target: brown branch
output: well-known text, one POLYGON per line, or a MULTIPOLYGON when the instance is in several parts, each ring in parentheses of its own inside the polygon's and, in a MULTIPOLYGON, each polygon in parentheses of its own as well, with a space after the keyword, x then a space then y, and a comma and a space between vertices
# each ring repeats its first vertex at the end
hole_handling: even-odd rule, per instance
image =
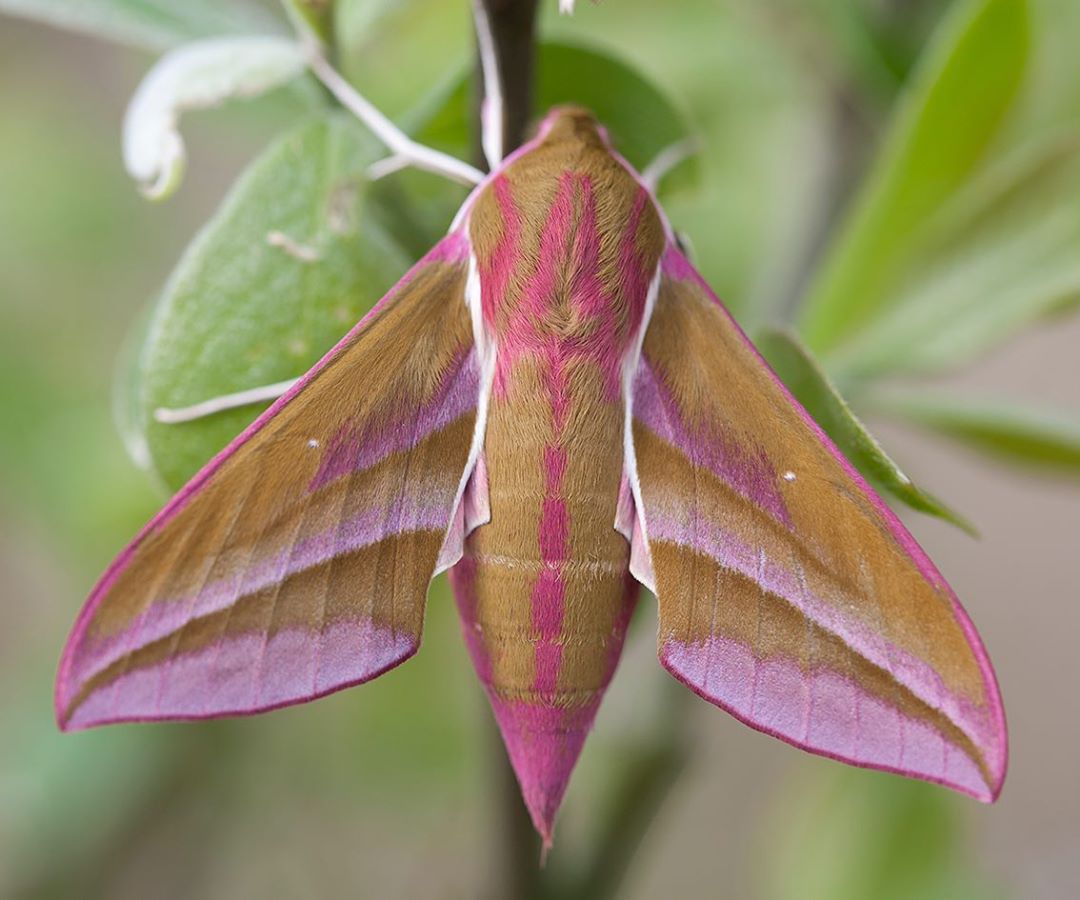
POLYGON ((536 47, 535 29, 538 0, 481 0, 490 22, 503 91, 505 116, 503 131, 503 146, 508 153, 522 144, 533 112, 533 93, 536 47))

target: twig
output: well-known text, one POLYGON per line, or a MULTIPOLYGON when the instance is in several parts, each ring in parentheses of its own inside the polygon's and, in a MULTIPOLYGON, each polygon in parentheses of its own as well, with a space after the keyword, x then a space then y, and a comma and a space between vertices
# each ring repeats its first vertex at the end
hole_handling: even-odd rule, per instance
POLYGON ((524 804, 516 776, 510 763, 497 726, 491 726, 493 761, 497 769, 496 811, 498 824, 495 883, 491 899, 512 898, 516 900, 542 900, 545 896, 545 873, 540 864, 541 843, 524 804))
POLYGON ((586 863, 573 882, 573 888, 560 894, 560 900, 611 900, 616 897, 639 848, 659 809, 688 762, 691 754, 685 726, 685 712, 695 699, 682 685, 673 681, 665 686, 665 710, 664 721, 654 723, 652 738, 627 748, 621 756, 625 761, 610 804, 602 819, 602 827, 586 863))
POLYGON ((489 170, 494 169, 504 158, 504 138, 505 104, 502 87, 502 80, 497 59, 492 29, 483 0, 474 0, 474 16, 478 54, 483 83, 483 95, 481 103, 481 144, 489 170))
POLYGON ((500 77, 503 101, 503 132, 502 149, 504 153, 511 151, 522 144, 533 112, 533 82, 535 63, 535 28, 538 0, 480 0, 486 13, 490 29, 495 61, 500 77))
POLYGON ((481 182, 484 174, 474 167, 449 155, 417 143, 410 138, 345 80, 330 64, 324 56, 321 48, 312 44, 308 48, 308 63, 310 69, 343 106, 360 119, 395 155, 409 160, 416 167, 437 173, 471 186, 481 182))

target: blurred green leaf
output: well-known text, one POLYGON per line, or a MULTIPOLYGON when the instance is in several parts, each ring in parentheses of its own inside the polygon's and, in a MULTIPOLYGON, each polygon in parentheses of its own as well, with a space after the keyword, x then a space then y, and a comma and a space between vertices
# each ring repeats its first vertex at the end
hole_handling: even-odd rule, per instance
POLYGON ((334 117, 309 121, 282 138, 253 163, 182 258, 156 306, 135 369, 135 388, 120 384, 120 397, 134 398, 123 417, 125 440, 136 461, 149 462, 167 485, 175 489, 255 417, 258 407, 233 410, 187 424, 161 424, 151 414, 158 407, 181 407, 219 395, 299 376, 318 360, 404 273, 412 258, 387 231, 386 214, 369 194, 364 169, 381 152, 372 139, 350 120, 334 117))
POLYGON ((58 27, 88 33, 130 45, 155 50, 163 50, 193 39, 223 34, 280 33, 284 30, 280 21, 256 0, 185 0, 181 3, 164 0, 0 0, 0 12, 35 20, 58 27))
POLYGON ((564 43, 547 42, 540 45, 537 66, 537 112, 542 114, 552 107, 568 103, 580 104, 590 109, 607 129, 617 149, 636 169, 644 168, 659 152, 690 135, 689 122, 668 96, 636 68, 605 50, 564 43))
POLYGON ((868 480, 912 508, 948 521, 973 535, 977 532, 968 521, 932 495, 916 486, 888 455, 856 416, 806 348, 792 335, 784 331, 767 330, 754 342, 791 392, 832 439, 847 458, 868 480))
MULTIPOLYGON (((387 115, 397 118, 414 106, 419 98, 444 81, 448 72, 455 72, 472 62, 473 44, 471 6, 465 3, 449 3, 444 0, 335 0, 334 29, 338 63, 349 80, 387 115)), ((467 127, 469 120, 465 119, 462 127, 467 127)))
POLYGON ((964 851, 963 825, 956 798, 935 786, 900 779, 892 775, 835 768, 833 777, 817 777, 801 790, 781 792, 781 800, 761 832, 768 849, 759 854, 770 863, 760 874, 761 895, 768 900, 803 900, 808 897, 832 900, 946 900, 990 900, 1003 894, 971 866, 964 851))
MULTIPOLYGON (((0 752, 0 771, 19 775, 0 782, 0 801, 5 812, 18 809, 18 827, 14 829, 10 845, 5 848, 5 871, 0 883, 6 889, 59 881, 91 866, 95 857, 103 856, 131 817, 135 816, 147 795, 154 796, 154 784, 165 779, 183 752, 184 743, 161 729, 116 728, 60 737, 47 704, 40 702, 43 694, 35 692, 10 704, 5 710, 8 738, 0 752)), ((46 672, 42 666, 40 683, 46 683, 52 677, 51 665, 46 672)))
POLYGON ((895 372, 931 372, 956 368, 972 361, 1035 321, 1074 309, 1080 301, 1080 267, 1075 250, 1080 241, 1080 135, 1071 130, 1037 139, 984 170, 954 195, 928 224, 912 256, 916 262, 887 311, 830 357, 830 369, 842 380, 863 380, 895 372))
MULTIPOLYGON (((664 92, 633 67, 605 51, 562 42, 542 41, 538 47, 535 110, 538 117, 559 104, 578 104, 590 109, 607 129, 617 149, 636 169, 644 168, 661 151, 688 136, 690 131, 688 120, 664 92)), ((470 65, 429 95, 406 117, 418 139, 466 159, 472 152, 470 127, 474 69, 470 65)), ((692 158, 680 167, 692 174, 697 170, 692 158)))
POLYGON ((904 418, 1004 461, 1042 468, 1058 474, 1080 475, 1080 422, 1052 412, 1013 405, 1000 400, 951 395, 938 391, 931 392, 895 391, 873 396, 867 400, 877 410, 904 418))
POLYGON ((331 40, 333 31, 334 5, 334 0, 282 0, 288 15, 295 18, 296 23, 308 31, 320 41, 327 43, 331 40))
POLYGON ((973 172, 996 135, 1025 75, 1028 58, 1028 9, 1026 0, 971 0, 960 4, 939 28, 899 105, 890 132, 836 242, 832 246, 812 286, 802 313, 802 330, 810 346, 819 352, 833 349, 879 314, 889 297, 891 282, 923 223, 973 172))

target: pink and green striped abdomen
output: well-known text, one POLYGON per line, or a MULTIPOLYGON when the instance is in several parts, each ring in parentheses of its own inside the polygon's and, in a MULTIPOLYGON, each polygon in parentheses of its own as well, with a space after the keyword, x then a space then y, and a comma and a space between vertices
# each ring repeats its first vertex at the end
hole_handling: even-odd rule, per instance
POLYGON ((571 393, 594 412, 592 421, 572 430, 555 428, 537 366, 523 363, 502 397, 493 399, 485 445, 492 522, 474 531, 466 541, 464 558, 453 570, 455 590, 470 650, 490 699, 516 769, 533 775, 521 778, 531 807, 544 818, 553 817, 571 770, 614 669, 636 593, 636 585, 627 578, 628 544, 613 527, 621 470, 621 411, 615 404, 598 404, 595 381, 584 367, 577 372, 571 393), (588 441, 589 454, 574 454, 574 441, 588 441))
POLYGON ((492 704, 534 819, 546 836, 580 749, 617 661, 637 591, 628 571, 629 545, 614 527, 623 472, 625 411, 622 365, 641 324, 650 282, 662 245, 660 226, 647 194, 606 154, 582 153, 574 165, 561 158, 566 142, 554 142, 546 155, 543 145, 497 178, 477 200, 469 222, 480 274, 484 326, 496 343, 496 367, 483 449, 487 470, 492 519, 471 534, 452 577, 469 647, 492 704), (598 183, 616 183, 622 190, 597 192, 598 183))

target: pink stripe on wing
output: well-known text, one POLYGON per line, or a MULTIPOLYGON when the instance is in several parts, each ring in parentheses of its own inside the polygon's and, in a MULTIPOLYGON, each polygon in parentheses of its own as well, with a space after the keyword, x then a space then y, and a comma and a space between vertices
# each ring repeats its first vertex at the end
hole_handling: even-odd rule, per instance
POLYGON ((693 465, 710 471, 742 496, 789 528, 794 527, 780 490, 779 477, 763 450, 753 451, 750 436, 741 436, 742 442, 720 429, 703 422, 693 426, 686 421, 677 401, 646 360, 641 359, 634 381, 633 407, 634 417, 667 443, 682 451, 693 465))
POLYGON ((945 714, 979 746, 996 747, 994 718, 991 711, 949 690, 940 675, 926 662, 892 643, 881 633, 847 611, 860 605, 844 592, 843 585, 830 585, 822 581, 808 584, 781 561, 763 558, 762 552, 709 518, 687 510, 678 510, 678 502, 666 497, 670 505, 651 510, 647 520, 650 542, 666 541, 682 545, 715 559, 722 565, 760 584, 765 590, 790 603, 818 627, 844 641, 853 651, 889 674, 922 701, 945 714), (829 591, 830 597, 818 595, 818 591, 829 591))
MULTIPOLYGON (((689 645, 672 639, 662 647, 661 660, 665 667, 694 691, 752 727, 803 749, 851 764, 890 771, 938 783, 957 789, 985 802, 994 798, 997 785, 988 785, 976 762, 927 723, 907 717, 841 674, 825 669, 803 671, 795 661, 779 658, 758 660, 747 646, 732 640, 712 636, 705 643, 689 645), (802 704, 792 702, 801 695, 802 704)), ((1002 772, 1003 759, 988 761, 992 772, 1002 772)))
POLYGON ((423 266, 433 263, 464 263, 468 259, 471 246, 466 233, 461 230, 450 233, 433 248, 332 348, 284 395, 276 401, 205 465, 142 529, 117 557, 98 581, 80 612, 64 650, 59 664, 54 696, 55 713, 61 728, 67 727, 63 717, 78 683, 74 673, 76 657, 83 658, 80 648, 86 637, 89 625, 98 608, 117 580, 130 564, 138 548, 150 533, 164 526, 182 510, 226 461, 272 419, 355 339, 356 335, 384 311, 404 286, 412 280, 423 266))
POLYGON ((320 533, 298 541, 294 549, 285 548, 273 556, 259 562, 247 571, 242 586, 238 581, 240 572, 208 583, 194 597, 174 597, 154 602, 124 630, 104 638, 85 638, 71 664, 72 675, 81 683, 115 663, 134 647, 127 646, 132 634, 138 631, 140 648, 174 634, 188 622, 222 612, 241 597, 267 589, 282 580, 310 568, 324 564, 336 556, 356 551, 395 534, 426 530, 441 531, 447 523, 454 497, 452 491, 440 498, 437 491, 425 491, 421 488, 416 495, 398 497, 392 508, 371 508, 360 510, 351 518, 320 533), (395 523, 396 530, 389 530, 389 522, 395 523))
POLYGON ((1000 772, 997 784, 993 786, 995 798, 1004 779, 1008 761, 1007 729, 1004 710, 994 670, 984 646, 970 618, 947 582, 921 547, 895 514, 839 450, 835 444, 794 397, 764 359, 720 300, 688 260, 673 243, 669 243, 661 262, 662 274, 667 277, 695 283, 728 320, 731 326, 770 377, 783 396, 810 430, 833 457, 882 518, 893 537, 914 562, 918 570, 927 581, 944 592, 976 658, 986 686, 992 721, 993 740, 991 745, 1000 759, 991 762, 1000 772))
POLYGON ((408 450, 476 408, 480 376, 475 351, 471 349, 461 355, 456 365, 445 373, 438 390, 423 407, 415 411, 389 410, 380 418, 359 424, 345 421, 329 441, 308 490, 315 491, 348 474, 368 469, 391 454, 408 450))
POLYGON ((121 721, 149 721, 165 719, 200 719, 255 713, 314 698, 372 679, 408 658, 416 651, 416 639, 366 621, 331 624, 322 635, 323 649, 318 680, 314 678, 315 647, 321 635, 297 630, 282 631, 270 637, 264 651, 262 634, 235 636, 192 653, 184 653, 156 665, 130 671, 96 689, 74 711, 67 727, 79 728, 121 721), (252 695, 252 663, 262 649, 265 655, 262 678, 252 695), (170 677, 163 690, 160 681, 161 667, 168 665, 170 677))

